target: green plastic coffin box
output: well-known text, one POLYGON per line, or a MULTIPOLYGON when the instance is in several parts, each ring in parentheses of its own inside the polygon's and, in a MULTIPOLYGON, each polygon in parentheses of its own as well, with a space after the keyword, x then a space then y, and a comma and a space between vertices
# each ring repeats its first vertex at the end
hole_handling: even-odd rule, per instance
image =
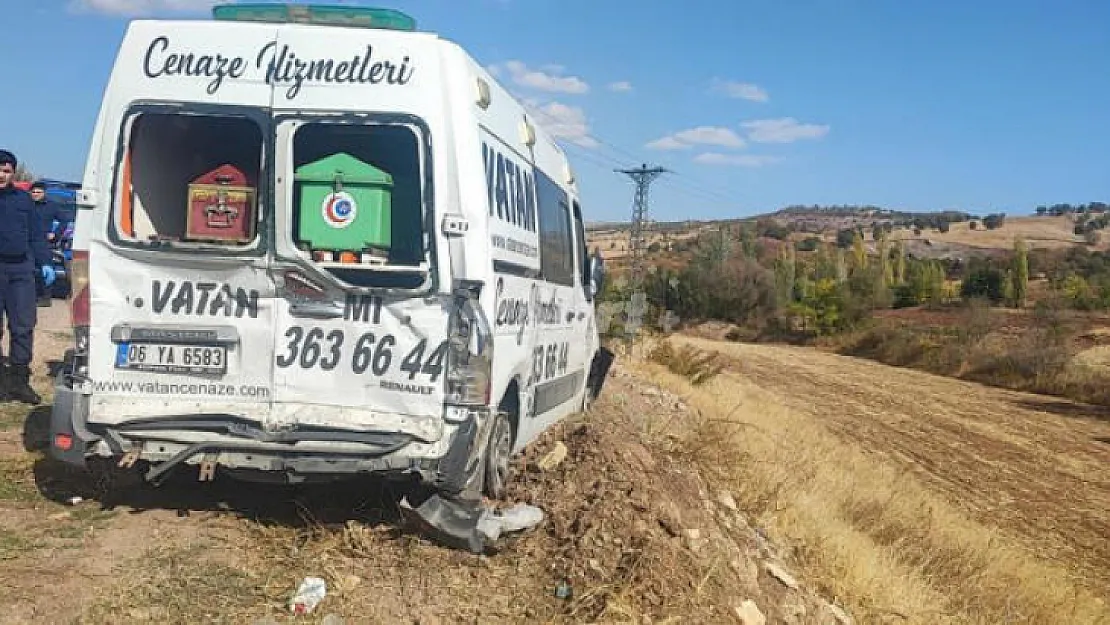
POLYGON ((295 171, 295 180, 300 186, 298 238, 312 250, 350 251, 389 250, 391 243, 391 200, 393 185, 392 176, 345 153, 338 153, 302 166, 295 171))

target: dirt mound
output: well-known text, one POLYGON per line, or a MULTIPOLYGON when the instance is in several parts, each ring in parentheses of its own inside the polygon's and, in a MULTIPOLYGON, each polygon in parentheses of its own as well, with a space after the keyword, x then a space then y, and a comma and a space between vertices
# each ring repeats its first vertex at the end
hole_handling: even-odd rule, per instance
POLYGON ((779 558, 774 547, 749 526, 729 493, 713 493, 690 463, 648 441, 643 430, 653 424, 688 420, 690 409, 678 397, 644 385, 618 369, 607 400, 588 417, 573 420, 547 434, 524 456, 525 472, 511 490, 510 497, 542 507, 549 515, 541 533, 528 539, 527 548, 548 564, 549 582, 569 588, 573 594, 560 615, 576 622, 612 621, 655 622, 676 619, 682 622, 736 622, 736 610, 746 600, 754 600, 771 622, 837 623, 828 605, 817 597, 793 590, 760 567, 779 558), (560 441, 567 447, 567 458, 551 471, 537 468, 560 441))

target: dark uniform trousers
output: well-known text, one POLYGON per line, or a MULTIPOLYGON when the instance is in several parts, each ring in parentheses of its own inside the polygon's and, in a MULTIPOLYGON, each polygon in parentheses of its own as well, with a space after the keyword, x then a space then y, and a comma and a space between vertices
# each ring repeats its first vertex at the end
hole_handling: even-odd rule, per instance
POLYGON ((34 330, 37 322, 37 314, 35 268, 33 261, 29 258, 16 262, 6 262, 0 257, 0 312, 6 317, 8 330, 10 334, 10 350, 8 361, 11 365, 26 366, 30 364, 33 351, 34 330))

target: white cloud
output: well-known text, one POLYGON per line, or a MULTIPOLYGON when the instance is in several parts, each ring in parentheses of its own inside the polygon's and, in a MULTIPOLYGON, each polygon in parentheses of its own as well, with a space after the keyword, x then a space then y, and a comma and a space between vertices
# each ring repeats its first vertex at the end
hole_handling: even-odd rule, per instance
POLYGON ((675 150, 688 149, 697 145, 710 145, 733 148, 741 148, 745 146, 744 140, 731 129, 722 127, 701 126, 692 129, 684 130, 648 143, 646 147, 659 150, 675 150))
POLYGON ((645 146, 649 149, 662 150, 679 150, 688 149, 692 146, 681 142, 672 136, 667 136, 650 142, 645 146))
POLYGON ((619 81, 608 84, 608 88, 612 91, 617 92, 629 92, 633 90, 632 84, 628 81, 619 81))
POLYGON ((782 158, 762 155, 707 153, 703 153, 694 158, 694 162, 710 165, 719 165, 749 167, 758 167, 779 162, 782 158))
POLYGON ((217 4, 222 0, 71 0, 70 5, 71 9, 79 11, 89 11, 126 16, 136 16, 149 15, 157 13, 199 13, 210 9, 213 5, 217 4))
POLYGON ((523 62, 516 60, 512 60, 500 65, 493 65, 488 68, 492 75, 500 76, 503 70, 507 72, 514 83, 518 85, 541 91, 570 94, 583 94, 589 92, 589 87, 586 82, 575 76, 563 76, 564 67, 556 65, 547 65, 540 69, 531 69, 523 62))
POLYGON ((588 122, 584 109, 554 101, 542 104, 534 100, 524 100, 524 106, 532 115, 537 123, 556 138, 564 140, 586 148, 595 148, 600 144, 591 136, 588 122))
POLYGON ((714 79, 712 86, 712 90, 732 98, 741 99, 756 102, 767 102, 769 99, 769 94, 765 89, 755 84, 726 80, 714 79))
POLYGON ((827 135, 831 126, 806 123, 800 123, 794 118, 788 117, 787 118, 756 120, 742 123, 741 126, 748 131, 749 140, 761 143, 789 143, 803 139, 818 139, 827 135))

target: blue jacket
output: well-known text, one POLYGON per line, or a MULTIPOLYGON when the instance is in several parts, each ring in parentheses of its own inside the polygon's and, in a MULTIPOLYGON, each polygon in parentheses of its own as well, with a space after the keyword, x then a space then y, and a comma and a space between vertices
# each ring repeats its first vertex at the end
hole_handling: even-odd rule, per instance
POLYGON ((41 224, 45 236, 53 231, 57 235, 64 226, 64 222, 56 230, 53 224, 55 220, 62 221, 62 215, 61 207, 54 201, 47 199, 40 203, 35 203, 35 210, 41 224))
POLYGON ((40 217, 36 212, 36 206, 28 193, 10 185, 0 189, 0 261, 19 262, 29 258, 33 260, 36 269, 51 262, 51 256, 40 217))

